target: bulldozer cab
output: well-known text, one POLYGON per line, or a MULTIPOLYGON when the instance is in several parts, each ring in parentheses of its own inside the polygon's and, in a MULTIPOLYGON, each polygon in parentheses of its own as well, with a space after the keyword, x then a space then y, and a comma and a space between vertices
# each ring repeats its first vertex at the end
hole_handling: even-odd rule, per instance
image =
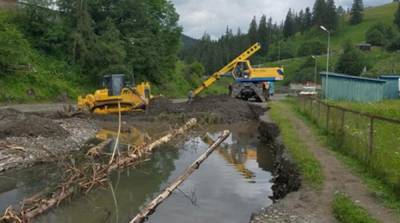
POLYGON ((236 65, 232 72, 235 79, 238 78, 246 78, 246 79, 250 77, 251 67, 249 61, 239 61, 236 65))
POLYGON ((121 92, 125 85, 125 75, 123 74, 111 74, 113 75, 108 75, 104 76, 103 81, 103 87, 107 88, 108 90, 108 95, 111 96, 117 96, 121 95, 121 92))

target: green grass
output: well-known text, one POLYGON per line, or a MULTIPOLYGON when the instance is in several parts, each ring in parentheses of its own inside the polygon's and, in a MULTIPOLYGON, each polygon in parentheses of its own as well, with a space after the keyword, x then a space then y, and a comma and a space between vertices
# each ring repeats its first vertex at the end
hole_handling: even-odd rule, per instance
POLYGON ((304 144, 304 139, 300 138, 292 122, 288 118, 283 111, 284 110, 291 109, 289 105, 283 102, 272 102, 271 105, 270 116, 273 121, 278 125, 281 130, 281 135, 284 143, 288 149, 293 158, 298 164, 300 168, 303 178, 307 184, 318 190, 322 188, 324 177, 322 171, 321 165, 319 162, 308 149, 305 143, 304 144))
POLYGON ((398 119, 400 119, 400 100, 388 100, 386 101, 370 103, 365 103, 349 102, 343 101, 331 102, 335 105, 336 105, 354 110, 375 115, 383 116, 398 119))
POLYGON ((67 94, 72 99, 76 98, 93 87, 83 84, 85 82, 79 78, 79 72, 74 72, 73 68, 65 63, 54 59, 45 57, 36 52, 33 52, 34 59, 32 59, 33 66, 32 71, 22 72, 17 72, 13 74, 0 75, 0 84, 1 88, 0 97, 0 102, 17 103, 52 101, 57 100, 58 97, 63 94, 67 94))
POLYGON ((335 217, 339 222, 344 223, 378 223, 378 221, 371 217, 371 215, 363 208, 352 201, 349 197, 342 193, 336 193, 335 196, 332 206, 335 217))
MULTIPOLYGON (((315 120, 311 120, 310 116, 301 111, 297 103, 293 100, 287 100, 292 105, 292 109, 301 117, 312 130, 322 144, 326 146, 335 152, 336 157, 344 163, 354 173, 360 177, 364 183, 377 199, 381 201, 385 206, 394 210, 400 217, 400 199, 397 188, 391 184, 387 182, 383 176, 374 171, 369 167, 367 166, 365 162, 361 160, 356 156, 352 155, 348 152, 353 148, 343 149, 338 144, 338 140, 335 135, 327 134, 327 131, 319 126, 315 120)), ((393 154, 386 157, 390 159, 394 157, 393 154)), ((398 169, 395 167, 394 171, 398 169)), ((357 138, 354 140, 359 141, 357 138)))
POLYGON ((312 110, 308 100, 305 112, 301 102, 302 111, 314 121, 318 126, 326 131, 339 151, 358 160, 365 165, 371 173, 378 177, 395 191, 397 191, 398 198, 400 195, 400 166, 400 137, 400 124, 389 122, 384 120, 374 119, 373 124, 373 129, 371 129, 371 120, 369 117, 349 112, 345 112, 343 117, 343 112, 339 109, 331 107, 329 114, 329 129, 326 128, 327 122, 327 108, 323 105, 318 106, 318 103, 313 103, 312 110), (317 111, 320 106, 320 112, 317 111))

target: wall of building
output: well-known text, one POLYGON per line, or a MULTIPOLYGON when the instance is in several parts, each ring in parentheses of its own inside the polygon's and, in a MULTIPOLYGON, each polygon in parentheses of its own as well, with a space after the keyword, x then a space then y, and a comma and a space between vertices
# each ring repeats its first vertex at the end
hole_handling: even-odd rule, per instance
POLYGON ((399 99, 400 97, 399 95, 400 91, 400 85, 399 81, 400 76, 382 76, 378 79, 385 80, 386 82, 384 92, 385 96, 384 94, 385 99, 399 99))
POLYGON ((375 102, 384 100, 385 90, 384 92, 386 81, 377 79, 358 77, 348 75, 329 73, 328 78, 328 91, 326 88, 326 74, 321 72, 321 76, 323 88, 323 95, 328 97, 329 99, 362 102, 375 102))

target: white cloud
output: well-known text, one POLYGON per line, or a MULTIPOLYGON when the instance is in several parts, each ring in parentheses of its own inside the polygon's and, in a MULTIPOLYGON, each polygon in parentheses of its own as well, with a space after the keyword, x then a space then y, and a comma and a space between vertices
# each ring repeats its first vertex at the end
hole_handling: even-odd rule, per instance
MULTIPOLYGON (((307 7, 311 8, 315 1, 316 0, 172 0, 180 16, 180 23, 184 28, 184 33, 195 38, 199 38, 206 32, 210 34, 215 39, 225 32, 226 26, 228 26, 235 31, 240 27, 245 33, 253 16, 255 16, 259 19, 264 13, 267 17, 272 17, 277 22, 282 21, 286 15, 287 11, 291 8, 298 11, 307 7)), ((365 6, 381 4, 391 2, 391 0, 364 0, 365 6)), ((351 6, 352 0, 335 0, 336 4, 347 8, 347 7, 351 6)))

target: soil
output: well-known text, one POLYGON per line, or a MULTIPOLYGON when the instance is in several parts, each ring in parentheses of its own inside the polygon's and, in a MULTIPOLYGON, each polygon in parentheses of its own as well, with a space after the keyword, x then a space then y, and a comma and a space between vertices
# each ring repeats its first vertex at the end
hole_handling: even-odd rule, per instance
MULTIPOLYGON (((173 103, 172 101, 165 98, 158 98, 153 100, 146 111, 146 115, 155 116, 162 114, 184 114, 188 117, 193 117, 201 119, 208 118, 213 119, 213 122, 221 124, 230 124, 243 121, 256 120, 267 110, 259 106, 253 105, 244 101, 233 98, 227 95, 221 95, 217 96, 197 97, 193 101, 180 103, 173 103)), ((137 115, 134 112, 133 115, 137 115)))
POLYGON ((272 222, 336 222, 331 207, 334 198, 334 194, 339 191, 348 195, 354 202, 363 207, 376 219, 380 222, 400 222, 400 218, 390 209, 384 206, 363 183, 361 179, 355 175, 338 160, 333 152, 321 144, 306 124, 293 113, 289 107, 281 111, 294 125, 301 139, 303 139, 309 149, 320 162, 323 168, 323 172, 325 179, 323 187, 321 191, 315 191, 304 184, 299 191, 288 194, 285 198, 279 201, 272 206, 263 211, 258 215, 254 216, 251 222, 255 223, 272 222))
POLYGON ((0 110, 0 139, 3 139, 7 137, 64 137, 68 136, 69 134, 66 130, 52 120, 35 115, 20 112, 16 110, 12 109, 7 109, 3 110, 0 110))
MULTIPOLYGON (((24 168, 42 162, 52 162, 63 159, 69 155, 71 151, 76 151, 83 147, 88 140, 95 137, 96 132, 98 131, 96 125, 92 123, 88 120, 76 118, 62 119, 54 119, 48 117, 50 113, 54 113, 54 111, 43 111, 48 106, 44 106, 37 114, 26 112, 10 108, 0 109, 0 172, 11 169, 20 168, 24 168)), ((24 108, 21 104, 19 107, 24 108)), ((27 107, 31 107, 29 104, 27 107)))
MULTIPOLYGON (((9 169, 29 166, 39 162, 53 161, 57 157, 61 159, 72 151, 80 149, 89 140, 95 137, 97 131, 102 128, 113 130, 118 128, 118 115, 97 116, 90 114, 67 112, 71 106, 66 104, 40 104, 35 105, 17 105, 0 108, 0 172, 9 169)), ((230 97, 226 95, 198 98, 188 103, 174 103, 170 100, 162 97, 153 100, 145 112, 135 112, 123 114, 122 128, 136 127, 140 130, 144 130, 152 136, 156 136, 185 120, 193 117, 210 124, 229 124, 258 119, 267 109, 239 100, 230 97)))

